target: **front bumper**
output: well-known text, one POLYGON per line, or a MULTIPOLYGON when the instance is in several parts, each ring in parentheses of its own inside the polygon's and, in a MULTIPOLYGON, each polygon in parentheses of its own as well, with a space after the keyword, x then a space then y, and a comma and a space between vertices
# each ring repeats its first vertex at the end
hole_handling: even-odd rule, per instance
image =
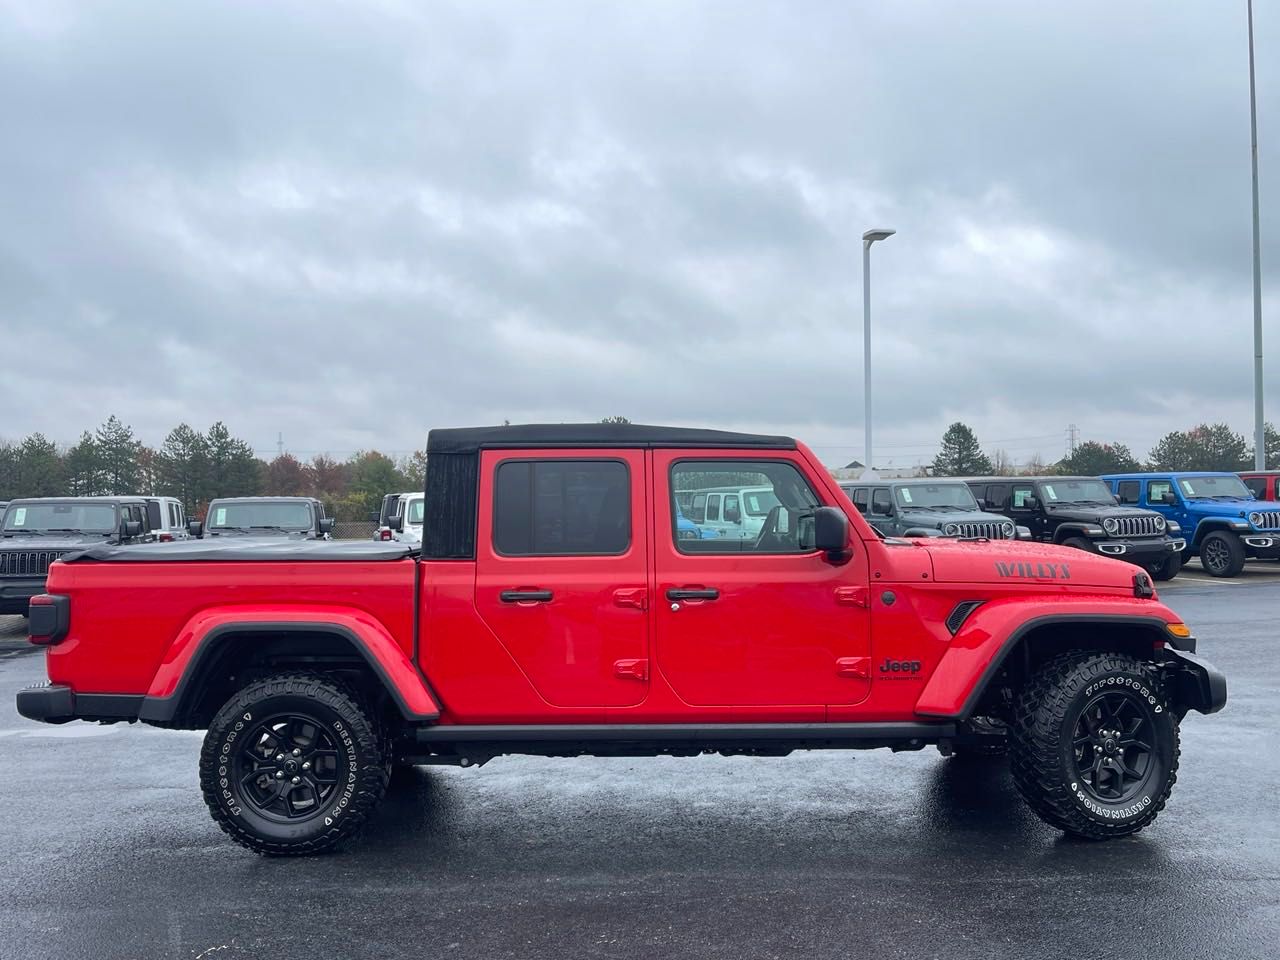
POLYGON ((7 579, 0 580, 0 613, 8 614, 15 613, 26 613, 29 605, 29 601, 31 597, 44 593, 46 582, 44 578, 33 579, 29 578, 16 579, 7 579))
POLYGON ((1190 652, 1165 648, 1164 669, 1169 678, 1175 704, 1182 715, 1190 708, 1205 714, 1212 714, 1222 709, 1227 700, 1227 686, 1224 674, 1205 660, 1190 652))
POLYGON ((1113 540, 1093 541, 1094 548, 1102 555, 1120 557, 1136 562, 1159 559, 1171 553, 1180 552, 1186 548, 1187 542, 1182 538, 1165 538, 1158 540, 1113 540))

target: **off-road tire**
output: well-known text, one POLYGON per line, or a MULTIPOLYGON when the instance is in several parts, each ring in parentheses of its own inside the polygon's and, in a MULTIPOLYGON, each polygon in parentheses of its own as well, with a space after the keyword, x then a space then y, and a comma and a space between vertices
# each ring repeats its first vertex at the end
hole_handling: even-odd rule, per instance
POLYGON ((1154 580, 1164 582, 1172 580, 1177 576, 1181 569, 1183 560, 1181 553, 1171 553, 1161 561, 1152 564, 1149 570, 1154 580))
POLYGON ((1082 550, 1086 552, 1092 553, 1096 552, 1093 547, 1092 543, 1087 539, 1083 537, 1067 537, 1061 542, 1061 546, 1082 550))
MULTIPOLYGON (((1017 788, 1034 812, 1049 824, 1079 838, 1102 840, 1131 835, 1149 825, 1163 808, 1175 782, 1180 752, 1178 722, 1157 672, 1148 664, 1123 654, 1076 651, 1057 656, 1035 673, 1017 697, 1009 733, 1010 769, 1017 788), (1098 703, 1124 702, 1123 715, 1144 720, 1134 736, 1148 736, 1152 750, 1135 761, 1135 746, 1120 750, 1121 765, 1143 764, 1142 777, 1116 801, 1106 798, 1094 789, 1099 775, 1092 771, 1093 785, 1081 773, 1076 758, 1090 754, 1077 753, 1078 730, 1089 727, 1098 703), (1087 708, 1092 716, 1082 718, 1087 708)), ((1108 782, 1114 783, 1115 774, 1107 770, 1108 782)))
MULTIPOLYGON (((290 671, 258 680, 237 691, 219 711, 210 725, 201 750, 200 775, 203 796, 216 823, 236 842, 258 853, 273 855, 304 855, 330 851, 355 837, 385 794, 389 776, 383 737, 373 713, 358 692, 332 675, 290 671), (314 809, 294 816, 288 800, 289 820, 258 809, 240 774, 251 738, 277 717, 296 717, 318 728, 312 740, 319 742, 322 734, 332 746, 334 777, 331 792, 327 782, 315 788, 314 809)), ((317 760, 313 776, 322 764, 317 760)))
POLYGON ((1202 566, 1211 576, 1223 578, 1236 576, 1243 570, 1246 558, 1245 549, 1239 537, 1226 531, 1216 530, 1205 535, 1199 546, 1198 551, 1202 566))

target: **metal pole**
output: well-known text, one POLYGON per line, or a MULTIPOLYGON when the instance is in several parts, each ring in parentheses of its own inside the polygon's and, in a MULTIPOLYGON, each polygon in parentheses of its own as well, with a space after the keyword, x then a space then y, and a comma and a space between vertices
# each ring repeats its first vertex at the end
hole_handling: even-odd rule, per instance
POLYGON ((1263 391, 1263 362, 1259 204, 1257 125, 1253 32, 1252 0, 1247 1, 1248 22, 1252 187, 1253 291, 1254 331, 1255 470, 1266 470, 1266 462, 1263 391))
POLYGON ((871 240, 864 240, 863 256, 864 346, 864 391, 865 440, 864 465, 865 471, 873 471, 872 462, 872 400, 871 377, 871 328, 870 305, 870 254, 871 240))

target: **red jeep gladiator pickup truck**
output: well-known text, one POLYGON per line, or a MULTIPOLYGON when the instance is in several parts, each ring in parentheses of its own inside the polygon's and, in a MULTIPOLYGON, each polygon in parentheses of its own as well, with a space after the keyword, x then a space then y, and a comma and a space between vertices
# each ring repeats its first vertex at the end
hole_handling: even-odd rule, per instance
POLYGON ((19 692, 18 710, 46 722, 123 720, 208 731, 199 761, 203 794, 215 820, 237 842, 265 854, 313 853, 353 836, 379 803, 394 764, 480 764, 498 755, 783 755, 795 749, 937 746, 945 755, 1007 750, 1017 787, 1040 817, 1071 834, 1100 839, 1132 834, 1152 821, 1167 801, 1179 761, 1179 722, 1188 710, 1217 712, 1227 699, 1223 675, 1195 656, 1191 632, 1159 601, 1147 573, 1121 562, 1043 543, 884 539, 872 530, 809 449, 790 438, 682 428, 594 424, 436 430, 429 436, 424 533, 420 549, 401 543, 188 543, 92 547, 52 564, 46 593, 31 602, 30 640, 47 646, 48 685, 19 692), (755 531, 742 536, 689 536, 681 504, 715 503, 719 527, 755 531))

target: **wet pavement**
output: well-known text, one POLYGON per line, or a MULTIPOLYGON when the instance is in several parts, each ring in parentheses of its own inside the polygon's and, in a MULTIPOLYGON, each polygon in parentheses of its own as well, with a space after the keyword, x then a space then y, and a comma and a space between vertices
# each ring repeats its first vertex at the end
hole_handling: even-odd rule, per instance
MULTIPOLYGON (((347 853, 306 860, 262 859, 230 843, 208 818, 196 781, 199 734, 128 726, 41 726, 17 717, 12 694, 43 677, 40 655, 0 655, 0 799, 6 822, 0 834, 0 958, 188 958, 467 957, 849 958, 1280 957, 1280 644, 1274 620, 1280 605, 1280 575, 1265 573, 1222 584, 1189 576, 1160 587, 1163 597, 1197 630, 1203 654, 1228 672, 1231 699, 1224 713, 1185 721, 1182 765, 1171 803, 1154 825, 1136 837, 1100 845, 1066 840, 1026 811, 999 762, 969 766, 928 753, 808 753, 781 759, 499 759, 480 769, 430 768, 396 777, 390 795, 360 843, 347 853)), ((0 619, 0 639, 17 629, 0 619)))

